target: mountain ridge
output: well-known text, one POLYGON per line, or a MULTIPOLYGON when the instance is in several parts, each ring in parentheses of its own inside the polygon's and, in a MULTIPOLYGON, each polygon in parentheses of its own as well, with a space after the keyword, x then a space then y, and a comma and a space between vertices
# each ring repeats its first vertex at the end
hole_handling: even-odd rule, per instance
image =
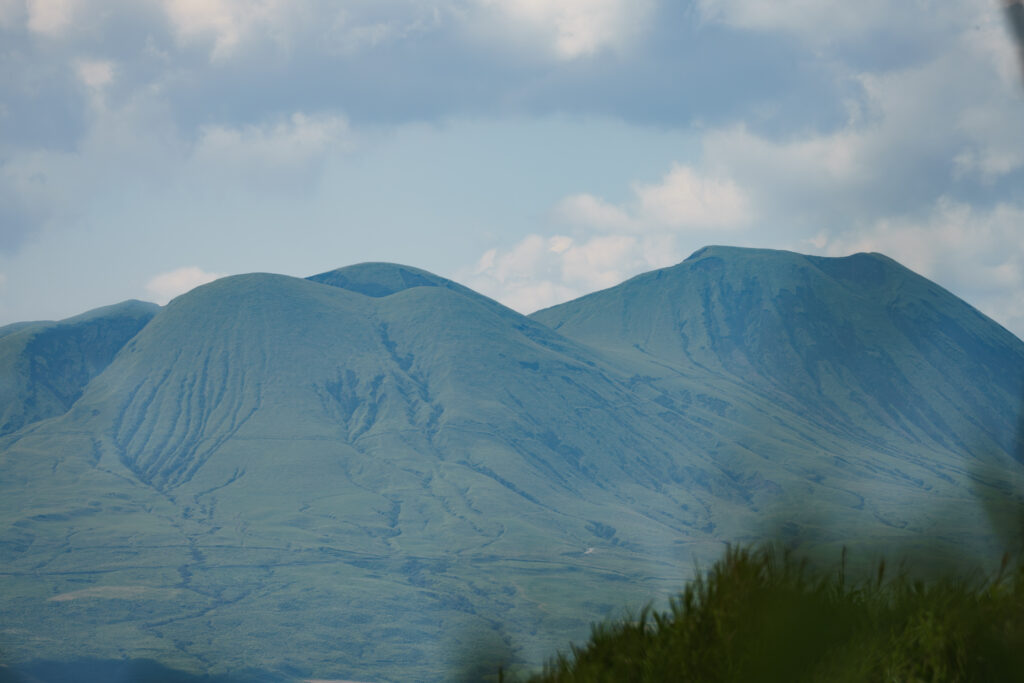
POLYGON ((897 406, 913 406, 911 374, 928 371, 927 365, 944 364, 942 372, 932 371, 931 384, 945 383, 947 394, 959 384, 969 391, 974 414, 998 416, 990 421, 987 435, 1009 448, 1017 417, 1013 407, 1024 393, 1020 373, 1004 373, 1007 355, 1015 368, 1024 364, 1020 340, 951 294, 886 257, 867 253, 832 259, 774 251, 728 249, 734 256, 731 275, 715 271, 724 248, 704 248, 679 265, 638 276, 620 285, 531 315, 564 335, 588 344, 626 353, 632 348, 678 366, 688 362, 760 383, 767 390, 782 390, 781 399, 808 405, 823 399, 829 420, 844 421, 844 405, 835 398, 840 386, 859 386, 870 405, 861 406, 890 429, 904 429, 913 438, 930 438, 963 449, 969 446, 944 422, 936 405, 922 406, 924 412, 904 415, 897 406), (750 264, 768 253, 785 260, 794 289, 777 288, 750 264), (614 306, 613 319, 596 318, 587 307, 604 312, 614 306), (944 358, 947 349, 962 349, 954 358, 944 358), (637 315, 641 323, 630 324, 629 314, 637 315), (828 373, 823 375, 815 364, 823 364, 828 373), (845 285, 854 276, 856 288, 845 285), (618 333, 630 329, 632 338, 618 333), (795 328, 801 316, 808 320, 795 328), (729 311, 722 301, 733 303, 729 311))
POLYGON ((0 328, 0 411, 0 438, 34 422, 64 413, 77 401, 87 384, 107 367, 121 347, 155 316, 159 306, 134 300, 96 309, 61 321, 39 321, 13 324, 0 328))
MULTIPOLYGON (((805 548, 928 546, 937 553, 989 552, 997 545, 978 495, 1006 497, 1021 443, 1019 401, 1024 395, 1024 344, 932 283, 877 255, 817 262, 798 254, 710 247, 675 265, 526 317, 447 279, 401 264, 361 263, 304 279, 263 273, 225 277, 176 298, 163 308, 127 307, 139 324, 102 348, 117 349, 66 410, 28 423, 0 438, 0 604, 10 626, 0 632, 0 648, 15 665, 43 659, 150 657, 186 671, 219 675, 256 668, 282 680, 309 678, 422 681, 480 678, 492 659, 534 666, 565 642, 584 636, 589 622, 677 591, 693 563, 712 561, 725 544, 771 537, 805 548), (864 294, 871 283, 893 295, 864 294)), ((2 345, 37 328, 27 326, 0 336, 2 345)))

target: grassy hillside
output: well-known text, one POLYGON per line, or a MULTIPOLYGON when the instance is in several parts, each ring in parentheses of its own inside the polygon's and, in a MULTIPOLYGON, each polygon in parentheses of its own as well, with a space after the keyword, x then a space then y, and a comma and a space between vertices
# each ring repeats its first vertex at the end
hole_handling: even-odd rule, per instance
POLYGON ((1006 564, 999 573, 986 581, 981 574, 943 574, 917 579, 879 563, 871 576, 857 580, 847 574, 842 563, 831 571, 817 568, 769 547, 757 550, 732 548, 709 572, 689 585, 664 612, 645 609, 634 618, 596 625, 589 641, 551 660, 542 674, 529 678, 530 683, 662 683, 668 681, 721 682, 764 682, 1005 681, 1024 680, 1024 566, 1011 571, 1006 564))
MULTIPOLYGON (((681 264, 556 309, 565 321, 523 316, 462 286, 407 266, 364 263, 306 279, 258 273, 221 279, 175 299, 125 342, 66 410, 0 437, 0 660, 27 670, 57 662, 145 660, 193 674, 240 675, 255 667, 275 680, 328 679, 391 681, 478 680, 500 660, 534 667, 564 642, 584 638, 590 623, 647 599, 667 599, 695 564, 716 560, 725 545, 776 536, 791 544, 837 554, 841 545, 927 544, 942 551, 991 552, 989 517, 976 498, 1006 499, 1014 445, 985 434, 1006 427, 1019 404, 1009 392, 1024 381, 1024 344, 940 290, 921 289, 898 265, 868 256, 868 279, 844 286, 850 263, 754 250, 708 250, 681 264), (890 283, 905 307, 951 311, 946 336, 937 335, 926 314, 915 319, 938 346, 919 348, 893 326, 889 298, 856 294, 876 280, 890 283), (814 361, 794 381, 759 358, 797 359, 805 353, 814 361), (955 445, 977 433, 982 446, 963 452, 955 445), (996 422, 986 422, 990 403, 999 403, 996 422), (904 388, 890 397, 885 380, 904 388)), ((51 369, 75 359, 80 347, 64 344, 45 354, 51 369)), ((0 330, 0 345, 32 331, 31 325, 0 330)))
POLYGON ((1024 395, 1024 342, 944 289, 882 255, 861 253, 841 258, 812 257, 791 252, 707 246, 676 266, 645 273, 617 286, 531 315, 566 337, 606 351, 615 359, 650 377, 659 388, 672 393, 680 373, 702 372, 720 383, 736 381, 755 388, 773 407, 823 426, 837 436, 875 450, 889 450, 906 441, 928 445, 932 452, 978 457, 998 452, 1024 459, 1024 453, 1010 453, 1024 395))
POLYGON ((126 302, 98 309, 58 322, 17 323, 0 328, 0 436, 14 432, 37 421, 64 414, 82 394, 88 383, 108 366, 121 348, 150 321, 159 309, 158 305, 137 301, 126 302))

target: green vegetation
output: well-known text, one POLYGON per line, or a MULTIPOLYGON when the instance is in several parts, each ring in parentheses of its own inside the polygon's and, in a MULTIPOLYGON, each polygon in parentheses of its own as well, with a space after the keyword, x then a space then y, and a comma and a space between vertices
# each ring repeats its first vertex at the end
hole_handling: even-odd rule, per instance
POLYGON ((0 436, 16 432, 23 427, 48 418, 64 414, 82 394, 89 382, 109 366, 118 351, 148 323, 160 309, 158 305, 136 301, 126 301, 121 303, 97 309, 59 322, 47 321, 20 323, 0 327, 0 436))
POLYGON ((1008 560, 991 580, 950 575, 923 580, 901 571, 888 578, 883 561, 871 577, 850 581, 844 564, 836 571, 823 571, 769 546, 758 549, 732 549, 705 575, 692 582, 664 613, 645 608, 637 617, 595 626, 589 642, 555 658, 530 683, 631 681, 1010 681, 1024 678, 1024 565, 1010 572, 1008 560))
POLYGON ((403 266, 363 263, 304 280, 271 274, 238 275, 204 285, 159 308, 133 302, 66 321, 0 327, 0 663, 33 679, 39 667, 150 661, 195 676, 230 676, 247 682, 256 669, 279 681, 315 679, 413 683, 480 681, 499 668, 533 675, 559 646, 586 640, 590 624, 652 599, 660 607, 687 581, 694 562, 709 568, 728 540, 744 544, 768 538, 836 559, 844 542, 856 558, 925 546, 931 554, 997 557, 995 534, 1018 530, 1020 399, 1024 394, 1024 343, 953 296, 874 254, 824 261, 789 253, 711 248, 682 263, 527 318, 444 278, 403 266))

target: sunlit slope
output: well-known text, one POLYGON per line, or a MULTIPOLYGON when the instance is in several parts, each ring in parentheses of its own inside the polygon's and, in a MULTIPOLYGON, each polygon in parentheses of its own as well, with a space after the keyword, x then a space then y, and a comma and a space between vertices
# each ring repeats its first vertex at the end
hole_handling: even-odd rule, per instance
POLYGON ((0 328, 0 436, 13 432, 28 424, 65 413, 81 395, 89 381, 107 367, 121 347, 145 325, 159 309, 157 305, 136 301, 127 301, 57 322, 18 323, 0 328))
POLYGON ((843 258, 824 258, 771 250, 707 247, 676 266, 643 274, 618 286, 533 314, 533 318, 571 339, 613 352, 618 359, 639 362, 666 387, 681 373, 692 374, 696 368, 725 382, 738 381, 761 394, 767 404, 786 410, 856 444, 883 451, 904 450, 918 446, 967 457, 1010 456, 1019 445, 1017 432, 1024 395, 1024 342, 947 291, 880 254, 858 254, 843 258))

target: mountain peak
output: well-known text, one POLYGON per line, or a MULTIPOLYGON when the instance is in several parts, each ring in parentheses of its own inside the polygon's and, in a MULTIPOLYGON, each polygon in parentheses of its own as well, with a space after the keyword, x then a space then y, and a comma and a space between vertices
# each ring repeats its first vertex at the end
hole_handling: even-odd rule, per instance
POLYGON ((730 268, 752 269, 756 272, 778 271, 781 266, 801 268, 810 266, 838 282, 859 287, 878 287, 890 282, 902 282, 909 278, 920 283, 923 279, 898 262, 880 253, 874 252, 860 252, 844 256, 815 256, 785 250, 715 245, 709 245, 697 250, 681 263, 669 269, 683 269, 710 267, 702 262, 712 259, 723 262, 730 268))
POLYGON ((880 253, 858 253, 841 257, 810 256, 788 251, 711 246, 700 250, 676 266, 641 274, 618 286, 535 313, 532 317, 578 343, 612 352, 638 367, 639 359, 652 359, 653 366, 639 374, 657 375, 659 366, 707 370, 759 389, 802 415, 815 415, 822 423, 837 425, 860 438, 879 443, 906 435, 967 453, 980 439, 961 416, 968 413, 957 401, 971 406, 989 441, 1009 454, 1018 418, 1016 409, 1024 384, 1024 347, 1019 339, 946 290, 880 253), (935 388, 927 398, 916 394, 922 386, 935 388))
POLYGON ((664 599, 688 555, 703 564, 726 543, 768 538, 804 549, 922 547, 984 557, 1000 544, 983 526, 982 493, 1000 510, 1014 501, 1024 380, 1024 344, 943 289, 878 254, 825 258, 780 251, 712 246, 675 265, 526 317, 449 280, 409 266, 368 262, 303 279, 265 273, 230 276, 196 288, 159 310, 129 301, 123 314, 21 328, 0 337, 0 558, 5 574, 0 600, 4 664, 150 657, 251 679, 480 680, 479 672, 456 672, 462 652, 497 652, 526 669, 555 641, 574 640, 622 605, 664 599), (301 655, 285 637, 303 623, 301 655))
POLYGON ((710 257, 734 259, 746 257, 750 258, 775 256, 776 257, 790 257, 803 258, 802 254, 785 250, 751 247, 745 247, 721 245, 707 245, 697 250, 685 259, 683 263, 695 261, 710 257))
POLYGON ((468 291, 462 286, 450 280, 411 266, 385 262, 365 262, 307 277, 310 281, 337 287, 375 298, 385 297, 415 287, 439 287, 461 291, 468 291))

